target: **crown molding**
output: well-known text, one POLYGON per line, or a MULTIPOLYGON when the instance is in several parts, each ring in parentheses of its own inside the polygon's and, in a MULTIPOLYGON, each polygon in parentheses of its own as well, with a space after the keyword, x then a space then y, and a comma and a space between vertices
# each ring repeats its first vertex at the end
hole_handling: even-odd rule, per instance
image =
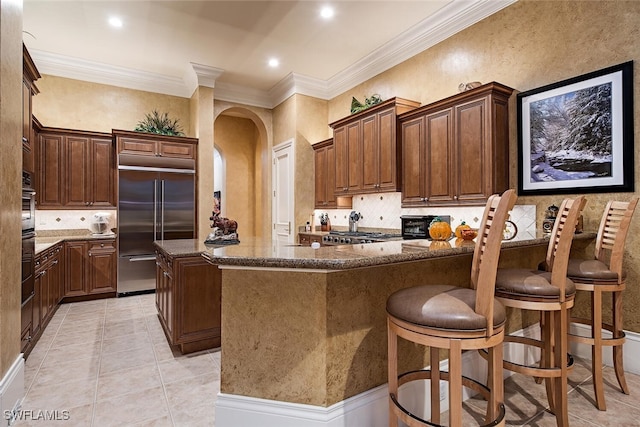
POLYGON ((265 91, 216 81, 225 71, 219 68, 195 63, 188 63, 183 78, 174 77, 79 59, 37 50, 30 51, 33 59, 41 73, 74 79, 190 98, 198 85, 215 88, 215 99, 265 108, 273 108, 295 93, 329 100, 391 68, 506 7, 518 0, 454 0, 437 12, 329 79, 323 80, 291 72, 269 90, 265 91))
POLYGON ((215 87, 214 98, 218 100, 247 105, 270 109, 274 108, 276 104, 274 105, 268 92, 248 87, 231 84, 223 82, 217 82, 215 87))
POLYGON ((184 80, 179 78, 122 67, 70 57, 38 50, 30 50, 31 55, 41 74, 46 74, 73 79, 134 89, 182 97, 190 97, 191 93, 187 93, 184 80))
POLYGON ((329 90, 328 99, 333 98, 420 53, 472 25, 508 6, 516 2, 518 0, 454 0, 431 16, 417 24, 400 35, 329 79, 328 84, 329 90))

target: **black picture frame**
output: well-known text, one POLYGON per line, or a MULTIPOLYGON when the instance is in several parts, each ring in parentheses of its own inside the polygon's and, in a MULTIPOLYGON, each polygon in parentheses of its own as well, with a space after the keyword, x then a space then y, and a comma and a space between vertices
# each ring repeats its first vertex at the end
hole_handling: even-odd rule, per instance
POLYGON ((628 192, 634 192, 634 127, 633 104, 633 61, 624 63, 524 92, 517 95, 518 143, 518 193, 522 195, 537 195, 628 192))

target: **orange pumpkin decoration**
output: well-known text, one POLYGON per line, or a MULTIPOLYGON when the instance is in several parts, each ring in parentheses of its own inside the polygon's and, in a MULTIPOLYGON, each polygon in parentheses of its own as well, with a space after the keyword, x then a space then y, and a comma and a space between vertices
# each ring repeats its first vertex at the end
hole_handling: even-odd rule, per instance
POLYGON ((462 230, 465 229, 470 229, 471 227, 464 221, 462 221, 460 225, 456 227, 455 232, 455 236, 458 238, 462 238, 462 230))
POLYGON ((437 241, 450 240, 452 232, 450 225, 439 217, 436 217, 431 223, 429 229, 429 234, 432 239, 437 241))

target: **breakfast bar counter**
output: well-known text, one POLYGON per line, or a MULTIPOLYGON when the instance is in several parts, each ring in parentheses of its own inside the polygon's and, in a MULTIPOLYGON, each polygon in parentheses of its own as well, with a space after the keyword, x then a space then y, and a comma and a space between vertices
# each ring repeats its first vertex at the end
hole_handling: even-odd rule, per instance
MULTIPOLYGON (((260 239, 242 239, 239 245, 208 247, 202 243, 182 250, 202 250, 202 256, 222 271, 222 327, 221 390, 216 408, 216 425, 234 425, 230 419, 245 415, 247 407, 269 401, 271 406, 253 410, 267 412, 280 405, 308 404, 326 416, 336 406, 368 395, 386 384, 387 376, 386 299, 398 289, 425 284, 444 284, 468 287, 474 246, 468 242, 459 247, 451 240, 451 248, 431 250, 429 241, 419 240, 322 247, 318 248, 282 245, 260 239)), ((548 240, 543 236, 503 242, 500 266, 534 268, 545 257, 548 240)), ((399 350, 403 356, 401 370, 418 369, 429 364, 428 353, 419 348, 401 343, 399 350)), ((576 234, 572 250, 583 252, 595 237, 595 233, 576 234)))

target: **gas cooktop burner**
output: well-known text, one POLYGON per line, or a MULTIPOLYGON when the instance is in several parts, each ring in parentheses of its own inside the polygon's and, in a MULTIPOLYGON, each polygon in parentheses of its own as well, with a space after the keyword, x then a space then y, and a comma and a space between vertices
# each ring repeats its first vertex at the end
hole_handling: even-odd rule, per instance
POLYGON ((402 234, 391 234, 376 232, 360 232, 338 231, 330 231, 328 235, 323 236, 323 244, 328 245, 346 244, 367 243, 381 242, 383 241, 400 239, 402 234))
POLYGON ((371 237, 388 238, 401 237, 401 234, 389 234, 377 232, 361 232, 339 231, 330 231, 329 234, 332 235, 344 236, 365 237, 371 237))

